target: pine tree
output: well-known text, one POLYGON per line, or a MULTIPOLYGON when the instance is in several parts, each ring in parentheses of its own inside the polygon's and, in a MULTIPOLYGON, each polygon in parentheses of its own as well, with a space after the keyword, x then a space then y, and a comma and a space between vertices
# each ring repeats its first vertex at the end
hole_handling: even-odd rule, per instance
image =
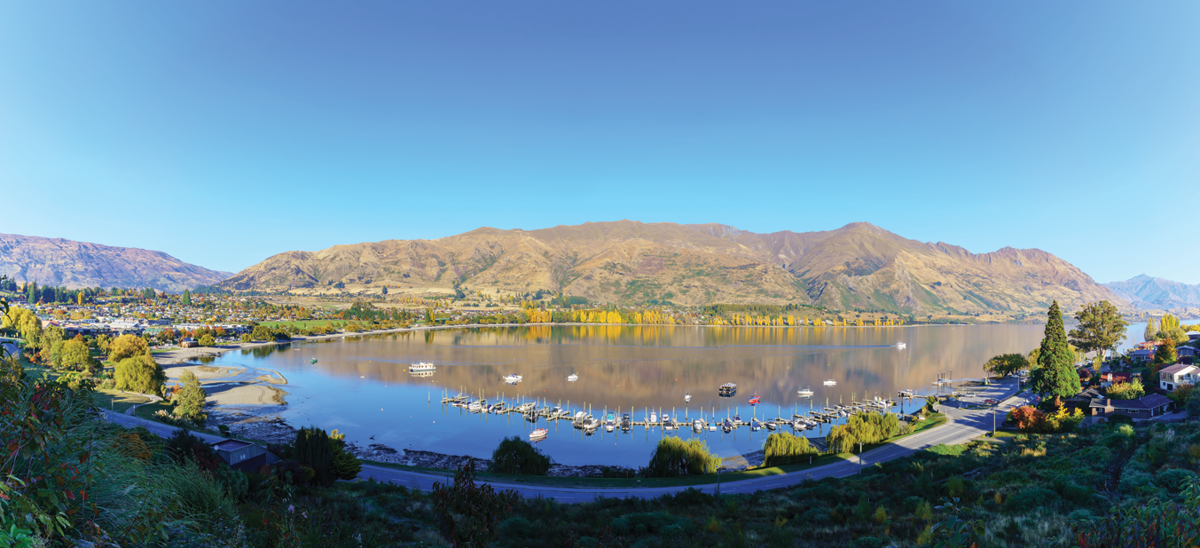
POLYGON ((330 447, 329 438, 324 430, 314 427, 308 427, 299 431, 294 444, 293 459, 314 471, 314 482, 320 485, 330 485, 334 479, 330 473, 334 458, 334 454, 330 447))
POLYGON ((181 299, 181 304, 185 306, 191 306, 192 304, 191 295, 190 290, 186 289, 185 290, 181 299))
POLYGON ((1039 367, 1031 372, 1031 391, 1046 397, 1060 398, 1074 396, 1080 392, 1080 379, 1073 366, 1074 354, 1069 347, 1060 309, 1055 300, 1049 309, 1048 320, 1044 333, 1044 338, 1039 349, 1037 361, 1039 367))

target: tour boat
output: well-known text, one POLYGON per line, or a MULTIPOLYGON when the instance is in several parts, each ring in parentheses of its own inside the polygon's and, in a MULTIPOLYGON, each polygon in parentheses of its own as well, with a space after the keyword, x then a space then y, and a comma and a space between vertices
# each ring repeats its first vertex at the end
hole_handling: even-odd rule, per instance
POLYGON ((418 362, 420 363, 411 364, 409 368, 409 372, 418 372, 433 371, 437 368, 433 364, 425 362, 418 362))
POLYGON ((719 396, 726 397, 731 397, 736 394, 737 386, 733 383, 725 383, 719 387, 719 396))
POLYGON ((902 342, 897 342, 895 345, 897 349, 905 349, 906 347, 906 343, 902 342))
POLYGON ((827 386, 834 386, 838 383, 836 381, 831 379, 832 380, 828 380, 824 381, 824 385, 827 386))
POLYGON ((572 374, 567 377, 568 382, 576 382, 579 378, 577 374, 572 374))
POLYGON ((686 393, 685 396, 685 403, 689 403, 691 400, 691 398, 690 393, 686 393))
POLYGON ((757 394, 757 391, 756 391, 751 399, 749 399, 749 404, 754 405, 758 405, 756 404, 760 403, 760 399, 757 394))
POLYGON ((503 380, 507 383, 513 384, 523 381, 523 376, 514 374, 510 374, 505 376, 503 380))
POLYGON ((798 396, 801 397, 812 397, 814 393, 811 389, 807 388, 798 391, 798 396))
POLYGON ((546 437, 548 433, 548 430, 544 428, 540 428, 533 431, 528 435, 531 440, 536 440, 541 439, 546 437))

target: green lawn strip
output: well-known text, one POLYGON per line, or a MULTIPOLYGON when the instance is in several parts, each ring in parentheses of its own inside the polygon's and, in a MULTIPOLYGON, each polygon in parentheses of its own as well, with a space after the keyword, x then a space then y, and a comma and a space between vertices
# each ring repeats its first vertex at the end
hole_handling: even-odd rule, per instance
POLYGON ((317 326, 323 327, 332 322, 341 322, 352 321, 350 320, 323 320, 303 320, 281 321, 269 321, 261 322, 260 324, 271 328, 283 326, 296 327, 307 329, 317 326))
POLYGON ((139 394, 129 394, 115 390, 96 388, 93 393, 93 400, 96 406, 104 409, 108 409, 120 413, 124 413, 129 407, 148 403, 150 400, 144 396, 139 394))

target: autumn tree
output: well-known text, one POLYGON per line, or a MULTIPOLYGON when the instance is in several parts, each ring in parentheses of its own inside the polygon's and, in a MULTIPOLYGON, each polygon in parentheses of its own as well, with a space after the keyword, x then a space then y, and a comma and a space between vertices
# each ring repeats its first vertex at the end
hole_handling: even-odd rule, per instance
POLYGON ((78 339, 73 339, 64 342, 62 348, 59 358, 58 365, 61 369, 84 372, 89 375, 94 375, 99 366, 91 356, 89 348, 86 343, 78 339))
POLYGON ((1114 305, 1105 300, 1095 303, 1087 303, 1074 317, 1080 324, 1069 333, 1069 342, 1085 353, 1095 351, 1099 357, 1103 358, 1104 354, 1125 339, 1125 335, 1128 324, 1114 305))
POLYGON ((119 336, 110 343, 108 357, 111 362, 119 362, 131 357, 143 355, 149 353, 148 345, 145 340, 140 337, 130 334, 125 334, 119 336))
POLYGON ((1155 324, 1155 320, 1151 317, 1147 317, 1147 324, 1144 331, 1144 342, 1150 342, 1156 340, 1158 329, 1155 324))
POLYGON ((1153 361, 1154 366, 1174 364, 1177 359, 1175 340, 1170 339, 1165 339, 1160 343, 1156 349, 1153 361))
POLYGON ((175 406, 173 413, 177 416, 201 425, 206 421, 207 416, 203 411, 207 394, 200 384, 198 379, 191 370, 185 370, 181 376, 182 386, 172 399, 175 406))
POLYGON ((1050 307, 1043 340, 1039 348, 1037 359, 1038 367, 1031 372, 1031 391, 1045 397, 1061 398, 1072 396, 1080 392, 1080 380, 1073 366, 1074 354, 1069 347, 1060 309, 1055 300, 1050 307))

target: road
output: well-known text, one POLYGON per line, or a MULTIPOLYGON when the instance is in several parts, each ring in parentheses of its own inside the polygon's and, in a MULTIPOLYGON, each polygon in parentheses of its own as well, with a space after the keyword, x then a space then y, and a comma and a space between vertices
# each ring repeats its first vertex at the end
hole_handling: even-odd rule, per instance
MULTIPOLYGON (((1017 397, 1015 381, 978 389, 976 399, 993 398, 1001 401, 1000 406, 984 409, 968 409, 942 405, 940 409, 949 419, 945 425, 915 434, 866 452, 855 458, 792 473, 717 484, 669 487, 624 488, 597 488, 559 487, 498 482, 476 479, 477 483, 487 483, 498 489, 510 489, 525 497, 545 497, 568 503, 589 502, 599 498, 652 498, 667 494, 675 494, 691 487, 710 493, 735 494, 790 487, 811 479, 848 476, 858 473, 860 468, 904 457, 924 449, 941 444, 951 445, 964 443, 981 436, 993 428, 993 414, 998 425, 1010 408, 1022 401, 1017 397)), ((452 481, 454 472, 434 473, 410 471, 365 464, 359 478, 400 485, 429 492, 434 483, 452 481)), ((170 437, 177 428, 131 416, 104 411, 107 420, 126 427, 143 426, 159 436, 170 437)), ((192 432, 211 444, 226 439, 219 436, 192 432)))

